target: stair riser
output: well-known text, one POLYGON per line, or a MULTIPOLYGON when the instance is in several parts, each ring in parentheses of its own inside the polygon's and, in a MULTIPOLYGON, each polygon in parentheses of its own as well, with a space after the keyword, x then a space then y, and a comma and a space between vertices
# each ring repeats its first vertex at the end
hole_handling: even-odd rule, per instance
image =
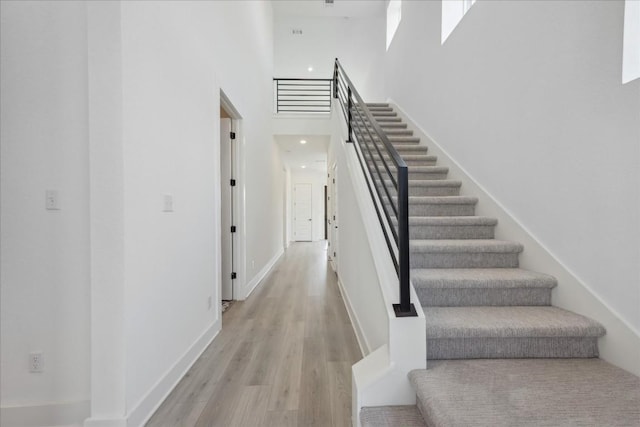
POLYGON ((471 205, 453 204, 449 205, 445 204, 413 204, 409 203, 409 216, 430 216, 434 217, 453 216, 471 216, 475 215, 475 206, 471 205))
MULTIPOLYGON (((440 180, 447 179, 448 173, 444 172, 428 172, 412 170, 409 166, 409 176, 408 174, 410 180, 440 180)), ((396 168, 391 161, 392 160, 387 160, 387 165, 389 169, 394 176, 396 175, 396 168)), ((383 163, 378 163, 377 166, 381 173, 385 173, 387 172, 385 167, 383 163)), ((369 167, 376 171, 376 167, 372 163, 368 163, 369 167)), ((422 164, 419 166, 428 166, 426 165, 422 164)))
POLYGON ((518 267, 518 253, 479 253, 475 252, 467 253, 420 253, 411 251, 411 268, 503 268, 518 267))
POLYGON ((440 239, 493 239, 495 226, 483 225, 457 226, 438 226, 416 225, 410 225, 410 229, 409 231, 411 239, 429 239, 433 240, 440 239))
POLYGON ((421 288, 419 284, 414 281, 418 297, 422 306, 433 307, 437 307, 448 306, 452 307, 471 306, 547 306, 551 304, 551 289, 547 288, 521 288, 485 289, 481 288, 473 289, 465 288, 445 289, 421 288))
POLYGON ((409 196, 455 196, 459 195, 460 187, 427 187, 409 186, 409 196))
POLYGON ((413 171, 410 167, 409 169, 409 179, 414 180, 438 180, 447 179, 448 173, 441 173, 443 172, 435 173, 417 171, 413 171))
POLYGON ((384 131, 387 135, 388 137, 401 136, 411 136, 413 135, 413 131, 405 129, 385 129, 384 131))
POLYGON ((409 212, 410 216, 433 216, 437 217, 442 216, 473 216, 475 213, 475 205, 457 204, 413 204, 409 203, 409 212))
MULTIPOLYGON (((378 123, 378 124, 382 130, 393 129, 398 130, 405 129, 407 128, 407 124, 400 121, 395 122, 383 123, 378 123)), ((369 122, 363 122, 359 120, 355 120, 353 123, 354 125, 354 129, 356 129, 358 125, 359 126, 361 127, 365 127, 369 126, 369 122)))
MULTIPOLYGON (((395 150, 399 153, 402 158, 405 155, 424 155, 428 152, 428 147, 423 145, 415 144, 397 144, 399 145, 392 144, 395 150)), ((377 153, 376 149, 374 145, 368 144, 372 151, 372 152, 377 153)), ((381 152, 385 153, 386 151, 383 145, 379 146, 381 152)))
POLYGON ((454 359, 512 358, 589 358, 598 357, 597 338, 591 337, 547 337, 541 338, 536 337, 532 338, 451 338, 427 339, 427 360, 454 359))

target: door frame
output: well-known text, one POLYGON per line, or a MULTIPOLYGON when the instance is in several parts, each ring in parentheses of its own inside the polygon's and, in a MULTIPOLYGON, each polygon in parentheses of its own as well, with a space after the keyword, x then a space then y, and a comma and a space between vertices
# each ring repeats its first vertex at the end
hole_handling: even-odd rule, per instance
MULTIPOLYGON (((231 131, 236 133, 236 137, 232 145, 232 173, 236 183, 232 199, 233 224, 237 227, 232 251, 233 269, 236 273, 236 279, 232 282, 233 300, 243 300, 247 297, 245 288, 246 280, 246 216, 245 197, 246 191, 245 168, 245 146, 242 117, 221 87, 220 92, 220 106, 225 109, 231 118, 231 131)), ((218 194, 218 215, 222 214, 221 195, 218 194)), ((218 281, 218 295, 221 300, 221 282, 218 281)), ((220 126, 218 121, 218 135, 220 126)))

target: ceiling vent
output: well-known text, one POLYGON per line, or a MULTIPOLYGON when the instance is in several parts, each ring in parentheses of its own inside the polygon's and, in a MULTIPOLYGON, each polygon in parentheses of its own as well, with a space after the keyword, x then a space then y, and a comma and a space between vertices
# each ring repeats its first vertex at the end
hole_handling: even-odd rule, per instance
POLYGON ((291 30, 293 35, 302 35, 303 33, 302 29, 293 29, 291 30))
POLYGON ((324 5, 329 7, 334 5, 334 0, 324 0, 324 5))

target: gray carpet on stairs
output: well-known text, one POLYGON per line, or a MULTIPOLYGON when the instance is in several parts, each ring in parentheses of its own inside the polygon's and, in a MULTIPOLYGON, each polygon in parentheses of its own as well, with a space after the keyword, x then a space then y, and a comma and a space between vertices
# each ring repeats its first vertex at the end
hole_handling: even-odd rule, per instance
POLYGON ((409 405, 405 406, 366 407, 361 408, 360 418, 362 427, 426 427, 425 423, 416 405, 409 405))
POLYGON ((489 427, 512 426, 611 426, 640 426, 640 379, 618 368, 597 359, 490 359, 431 362, 427 370, 417 370, 410 373, 410 379, 417 391, 418 404, 428 426, 465 426, 489 427))
MULTIPOLYGON (((437 157, 427 155, 428 149, 388 104, 367 104, 374 107, 373 118, 382 129, 388 131, 388 139, 409 167, 409 207, 411 279, 425 313, 428 369, 411 372, 410 378, 417 392, 418 408, 428 426, 640 426, 640 379, 598 359, 598 339, 606 333, 600 324, 583 316, 551 306, 551 291, 557 284, 556 279, 548 275, 519 268, 519 254, 525 249, 519 242, 495 240, 496 219, 474 215, 478 198, 460 194, 462 183, 449 175, 448 168, 437 165, 437 157)), ((412 426, 417 415, 416 407, 388 407, 362 408, 363 426, 412 426)), ((354 131, 367 164, 383 172, 391 157, 385 153, 381 139, 366 132, 369 119, 354 121, 354 131)), ((395 203, 396 193, 388 176, 373 179, 387 208, 395 203)), ((390 172, 395 173, 395 166, 389 165, 390 172)), ((392 226, 398 225, 393 214, 392 226)))

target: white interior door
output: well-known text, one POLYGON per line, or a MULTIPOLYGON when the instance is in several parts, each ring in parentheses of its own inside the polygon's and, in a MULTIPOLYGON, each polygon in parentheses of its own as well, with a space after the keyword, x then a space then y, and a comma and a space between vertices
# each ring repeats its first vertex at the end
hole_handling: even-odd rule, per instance
POLYGON ((231 228, 233 224, 232 205, 233 207, 232 188, 230 184, 232 176, 232 144, 230 136, 231 130, 231 119, 225 118, 220 118, 220 130, 221 134, 220 141, 221 200, 221 272, 222 276, 221 285, 221 299, 225 300, 229 300, 233 299, 233 281, 232 277, 233 267, 233 233, 231 233, 231 228))
POLYGON ((334 165, 329 174, 329 192, 330 196, 329 211, 329 228, 328 232, 330 241, 329 248, 329 258, 334 271, 337 271, 338 259, 338 200, 337 177, 337 165, 334 165))
POLYGON ((312 185, 310 184, 304 183, 302 184, 295 184, 294 189, 294 239, 297 241, 312 241, 312 185))

